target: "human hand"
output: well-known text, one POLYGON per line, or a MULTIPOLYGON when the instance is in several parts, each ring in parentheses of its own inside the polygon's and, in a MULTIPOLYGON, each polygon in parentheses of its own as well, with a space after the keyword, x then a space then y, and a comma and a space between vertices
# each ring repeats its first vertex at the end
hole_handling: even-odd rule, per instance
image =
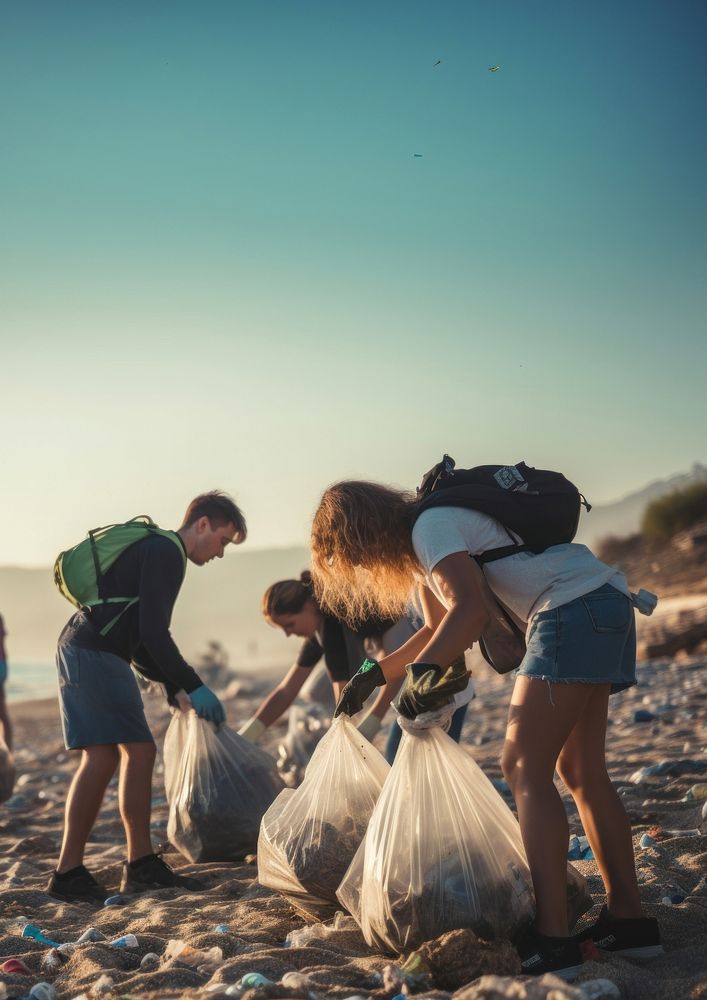
POLYGON ((210 721, 219 726, 225 721, 225 711, 222 704, 216 695, 205 685, 202 685, 189 693, 192 706, 200 718, 210 721))
POLYGON ((377 661, 370 659, 366 659, 355 675, 345 686, 340 699, 336 707, 334 715, 336 717, 343 713, 350 716, 355 715, 362 710, 364 703, 376 687, 382 686, 387 682, 377 661))
POLYGON ((453 705, 457 694, 464 691, 469 686, 470 676, 461 657, 445 669, 434 663, 411 663, 406 666, 407 679, 397 703, 399 713, 409 719, 414 719, 419 715, 434 712, 446 706, 453 705))

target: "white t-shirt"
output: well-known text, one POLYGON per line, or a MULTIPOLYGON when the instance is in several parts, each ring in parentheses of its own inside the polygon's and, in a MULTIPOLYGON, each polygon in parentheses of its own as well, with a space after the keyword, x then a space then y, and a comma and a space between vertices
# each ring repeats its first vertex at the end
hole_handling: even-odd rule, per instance
MULTIPOLYGON (((570 602, 608 583, 629 597, 630 592, 624 575, 602 562, 583 544, 564 543, 552 547, 539 554, 522 552, 484 566, 484 573, 490 588, 519 621, 529 623, 535 614, 570 602)), ((478 511, 454 507, 435 507, 424 511, 416 521, 412 534, 413 548, 427 576, 427 585, 445 607, 446 603, 432 576, 432 570, 444 557, 457 552, 466 552, 474 555, 511 544, 508 533, 494 518, 478 511)))

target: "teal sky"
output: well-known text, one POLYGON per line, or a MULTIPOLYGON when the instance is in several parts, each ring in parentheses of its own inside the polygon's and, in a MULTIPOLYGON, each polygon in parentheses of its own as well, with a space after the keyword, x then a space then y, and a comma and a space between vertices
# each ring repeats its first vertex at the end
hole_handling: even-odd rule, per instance
POLYGON ((357 475, 410 486, 447 450, 462 464, 515 461, 564 470, 594 502, 604 502, 707 458, 705 370, 707 133, 705 129, 707 10, 703 2, 433 2, 236 2, 5 1, 0 8, 0 210, 0 412, 3 432, 0 564, 43 565, 90 527, 145 512, 173 526, 193 494, 217 486, 233 493, 248 515, 252 547, 304 543, 321 488, 337 478, 357 475))

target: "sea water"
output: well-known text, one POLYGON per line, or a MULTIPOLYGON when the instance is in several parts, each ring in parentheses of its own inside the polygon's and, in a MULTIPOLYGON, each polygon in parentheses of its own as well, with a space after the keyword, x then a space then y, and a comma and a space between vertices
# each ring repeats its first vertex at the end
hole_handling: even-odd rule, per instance
POLYGON ((25 662, 17 661, 10 658, 8 663, 9 671, 8 679, 6 683, 6 695, 9 702, 15 702, 48 698, 57 696, 57 677, 56 668, 53 663, 25 662))

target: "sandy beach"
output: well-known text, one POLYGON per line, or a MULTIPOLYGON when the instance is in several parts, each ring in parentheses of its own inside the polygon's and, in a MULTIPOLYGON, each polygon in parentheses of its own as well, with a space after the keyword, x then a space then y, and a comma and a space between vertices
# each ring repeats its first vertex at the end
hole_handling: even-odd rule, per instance
MULTIPOLYGON (((13 798, 0 807, 0 963, 16 957, 26 964, 30 974, 0 974, 0 996, 26 997, 34 983, 51 982, 60 998, 101 995, 166 998, 217 995, 255 971, 276 982, 237 994, 248 998, 325 996, 390 998, 400 991, 380 974, 393 959, 369 950, 351 917, 338 918, 334 927, 314 926, 309 943, 287 946, 287 934, 306 925, 285 900, 258 885, 255 863, 188 864, 168 846, 165 860, 181 870, 199 875, 210 884, 207 892, 179 895, 174 889, 152 892, 115 907, 61 904, 43 891, 56 858, 61 835, 63 804, 75 762, 64 749, 55 699, 13 704, 18 778, 13 798), (28 921, 58 943, 74 941, 91 926, 100 930, 108 940, 131 933, 137 937, 137 948, 118 949, 103 941, 79 944, 60 969, 46 970, 47 946, 21 936, 22 925, 28 921), (171 961, 165 954, 171 940, 179 940, 202 952, 220 948, 208 958, 191 953, 171 961), (140 960, 150 952, 161 957, 155 968, 142 969, 140 960)), ((640 1000, 707 998, 707 865, 707 826, 701 816, 706 801, 690 790, 706 782, 705 727, 704 656, 642 663, 637 687, 613 699, 607 750, 611 773, 631 816, 639 877, 646 913, 659 919, 666 954, 643 967, 617 957, 586 963, 573 987, 542 996, 581 996, 570 991, 596 979, 610 980, 619 992, 590 994, 640 1000), (641 769, 667 761, 662 774, 643 774, 641 769), (646 722, 633 721, 635 711, 649 711, 655 718, 646 722), (655 842, 646 848, 639 845, 645 833, 655 842)), ((511 682, 480 665, 474 671, 477 693, 466 724, 463 745, 493 780, 501 777, 499 761, 511 682)), ((117 893, 124 848, 114 781, 88 845, 86 862, 102 883, 117 893)), ((156 692, 147 692, 144 700, 160 753, 154 779, 153 822, 155 844, 166 838, 167 808, 164 792, 161 747, 169 716, 165 699, 156 692)), ((247 717, 257 701, 260 685, 248 679, 226 708, 232 725, 247 717)), ((433 981, 420 997, 493 997, 482 981, 473 986, 457 982, 456 991, 433 981)), ((597 905, 583 920, 593 920, 605 899, 593 860, 578 860, 575 866, 584 874, 597 905)), ((268 733, 263 745, 275 754, 286 727, 282 722, 268 733)), ((520 978, 502 995, 525 997, 520 978)), ((583 833, 566 795, 572 833, 583 833)), ((375 741, 383 748, 385 729, 375 741)), ((478 977, 472 963, 468 980, 478 977)))

